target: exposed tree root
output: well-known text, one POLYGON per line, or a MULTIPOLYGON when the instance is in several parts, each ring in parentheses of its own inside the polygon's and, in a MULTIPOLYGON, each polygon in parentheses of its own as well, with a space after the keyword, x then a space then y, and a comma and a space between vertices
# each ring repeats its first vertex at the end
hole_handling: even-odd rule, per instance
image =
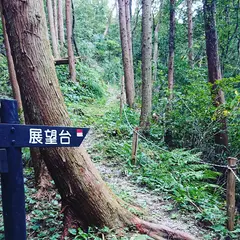
POLYGON ((165 238, 167 239, 184 240, 195 240, 197 239, 193 236, 187 233, 169 228, 169 227, 158 224, 147 222, 138 218, 134 218, 133 222, 138 231, 142 234, 146 234, 151 237, 157 240, 161 240, 165 238))
POLYGON ((69 236, 69 231, 67 230, 73 228, 76 229, 79 227, 79 223, 76 219, 75 215, 72 212, 69 206, 65 205, 67 206, 63 207, 61 212, 64 212, 64 228, 62 233, 61 240, 63 240, 67 237, 69 236))

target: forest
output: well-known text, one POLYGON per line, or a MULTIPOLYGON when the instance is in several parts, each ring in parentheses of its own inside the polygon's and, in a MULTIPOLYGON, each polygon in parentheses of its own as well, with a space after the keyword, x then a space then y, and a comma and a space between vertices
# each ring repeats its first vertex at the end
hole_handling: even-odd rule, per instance
MULTIPOLYGON (((4 200, 0 200, 0 239, 13 240, 44 240, 91 239, 95 240, 116 239, 129 240, 158 239, 182 239, 186 240, 201 239, 211 240, 240 239, 240 97, 240 0, 234 0, 141 0, 43 0, 1 0, 0 41, 0 99, 16 99, 20 124, 25 125, 68 126, 91 129, 80 147, 39 147, 22 148, 22 160, 19 165, 23 170, 23 176, 15 176, 24 187, 26 218, 26 236, 15 234, 16 225, 7 229, 7 219, 3 205, 4 200)), ((1 199, 5 199, 3 185, 7 175, 1 172, 1 199)), ((54 131, 48 139, 55 140, 54 131)), ((2 169, 2 156, 0 156, 0 173, 2 169)), ((14 205, 14 197, 8 203, 14 205)), ((36 142, 41 143, 39 134, 36 142)))

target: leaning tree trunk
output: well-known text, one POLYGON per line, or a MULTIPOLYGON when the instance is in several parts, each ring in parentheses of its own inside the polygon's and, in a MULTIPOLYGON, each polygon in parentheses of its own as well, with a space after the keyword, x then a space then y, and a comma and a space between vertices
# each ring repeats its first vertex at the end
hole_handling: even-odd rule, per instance
POLYGON ((59 55, 58 50, 56 38, 56 36, 54 24, 53 11, 52 0, 47 0, 47 5, 48 15, 50 30, 52 43, 53 53, 54 58, 58 58, 59 55))
MULTIPOLYGON (((14 98, 17 100, 19 112, 20 114, 21 123, 24 124, 26 119, 26 123, 28 123, 28 120, 26 112, 24 117, 24 115, 21 97, 20 91, 17 79, 13 60, 10 46, 6 29, 4 16, 1 13, 3 31, 4 39, 8 64, 9 76, 14 98)), ((47 189, 51 184, 49 180, 49 175, 38 148, 31 148, 30 150, 33 167, 34 168, 35 182, 36 186, 41 188, 43 191, 43 189, 47 189)))
MULTIPOLYGON (((11 0, 3 0, 3 6, 5 19, 17 75, 22 96, 24 109, 28 114, 30 124, 50 125, 69 126, 71 123, 58 82, 55 70, 54 62, 52 61, 51 50, 47 35, 47 28, 43 6, 43 1, 33 0, 27 2, 11 0)), ((77 148, 41 148, 41 154, 61 196, 63 205, 63 212, 73 213, 82 226, 86 228, 91 225, 101 227, 106 226, 116 229, 117 227, 132 226, 136 228, 142 233, 148 233, 155 236, 168 236, 169 234, 176 239, 194 239, 189 235, 160 226, 145 222, 136 217, 123 207, 123 202, 115 196, 103 181, 90 159, 89 156, 83 147, 77 148)), ((68 215, 66 220, 71 221, 71 216, 68 215)))
MULTIPOLYGON (((47 31, 42 1, 35 0, 29 1, 27 6, 25 2, 10 0, 5 0, 3 5, 5 18, 7 19, 7 29, 10 36, 10 43, 12 47, 14 60, 19 80, 19 84, 23 98, 23 103, 24 109, 28 114, 29 120, 31 124, 49 125, 70 126, 71 124, 58 83, 54 64, 52 60, 50 46, 46 35, 47 31), (24 33, 32 31, 27 35, 24 33)), ((76 214, 86 226, 94 224, 100 226, 108 225, 111 226, 118 223, 125 222, 129 222, 134 217, 121 207, 116 199, 101 178, 83 147, 78 148, 53 148, 41 149, 41 153, 65 205, 73 209, 76 214)))
POLYGON ((150 119, 152 107, 152 60, 152 23, 151 4, 151 0, 143 0, 142 3, 142 104, 141 108, 140 125, 144 130, 148 130, 150 125, 150 119))
POLYGON ((122 55, 124 72, 125 85, 126 91, 126 95, 127 103, 131 108, 132 106, 133 108, 135 91, 134 86, 134 80, 133 71, 132 67, 130 54, 129 49, 129 41, 126 22, 126 17, 125 0, 118 0, 119 4, 119 13, 120 33, 122 51, 122 55))
POLYGON ((73 49, 72 40, 72 16, 71 18, 72 9, 71 0, 65 0, 66 2, 65 8, 66 14, 66 20, 67 38, 68 51, 69 67, 70 79, 74 82, 76 82, 76 75, 75 62, 73 49))
POLYGON ((168 82, 169 96, 169 100, 171 101, 173 97, 173 93, 174 77, 174 51, 175 33, 175 0, 170 0, 170 19, 169 38, 169 54, 168 73, 168 82))
POLYGON ((188 52, 189 50, 188 54, 188 58, 190 67, 193 68, 193 29, 192 12, 192 0, 187 0, 187 7, 188 23, 188 52))
MULTIPOLYGON (((208 75, 209 81, 212 86, 212 97, 214 106, 218 107, 225 102, 224 95, 223 91, 217 86, 216 81, 222 79, 218 50, 218 45, 216 25, 215 15, 216 13, 216 0, 204 0, 204 15, 205 23, 206 45, 206 50, 208 65, 208 75)), ((226 119, 221 111, 218 115, 218 121, 220 125, 219 128, 215 134, 215 143, 224 147, 224 150, 226 150, 228 146, 228 142, 227 127, 226 119)))

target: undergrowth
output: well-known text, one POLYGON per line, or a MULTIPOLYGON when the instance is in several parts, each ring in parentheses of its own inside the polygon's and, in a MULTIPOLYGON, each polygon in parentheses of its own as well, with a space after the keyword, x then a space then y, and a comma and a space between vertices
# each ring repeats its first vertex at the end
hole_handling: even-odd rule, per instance
POLYGON ((210 234, 205 236, 205 239, 224 239, 224 237, 229 236, 233 239, 238 239, 240 231, 238 227, 231 233, 225 228, 226 218, 226 212, 225 191, 224 186, 218 185, 218 180, 222 175, 207 164, 202 164, 201 157, 201 153, 194 150, 189 150, 178 148, 170 152, 163 143, 153 142, 156 136, 156 130, 150 137, 151 141, 147 142, 140 138, 139 143, 137 157, 137 165, 133 166, 130 161, 131 153, 131 143, 132 131, 131 126, 138 126, 139 112, 125 108, 126 118, 124 113, 120 118, 119 113, 119 108, 116 102, 104 109, 104 105, 100 105, 97 112, 94 114, 94 108, 85 105, 83 108, 89 114, 89 118, 85 116, 83 123, 89 124, 90 122, 100 137, 95 145, 91 150, 94 161, 108 160, 110 162, 123 165, 123 169, 131 179, 141 186, 146 187, 157 193, 166 192, 170 198, 174 200, 182 211, 194 213, 199 225, 212 230, 210 234), (95 117, 95 121, 90 120, 95 117), (102 113, 99 109, 103 109, 102 113))
MULTIPOLYGON (((33 168, 25 167, 24 171, 25 193, 26 220, 27 228, 27 239, 35 240, 44 239, 49 240, 53 240, 60 239, 62 233, 63 227, 63 214, 61 214, 61 206, 60 195, 56 193, 56 189, 51 188, 46 192, 44 196, 37 196, 37 191, 35 187, 34 176, 33 168)), ((0 218, 0 238, 1 240, 5 239, 4 234, 3 220, 4 219, 0 218)), ((0 208, 0 212, 2 216, 2 205, 0 208)))

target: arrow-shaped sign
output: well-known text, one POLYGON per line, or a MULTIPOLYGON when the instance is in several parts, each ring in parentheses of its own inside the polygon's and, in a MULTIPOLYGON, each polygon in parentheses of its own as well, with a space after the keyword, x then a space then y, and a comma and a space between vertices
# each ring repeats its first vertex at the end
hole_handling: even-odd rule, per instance
POLYGON ((77 147, 81 144, 89 130, 89 128, 78 128, 68 127, 37 125, 32 125, 10 124, 0 124, 0 148, 6 148, 11 146, 20 147, 77 147))

